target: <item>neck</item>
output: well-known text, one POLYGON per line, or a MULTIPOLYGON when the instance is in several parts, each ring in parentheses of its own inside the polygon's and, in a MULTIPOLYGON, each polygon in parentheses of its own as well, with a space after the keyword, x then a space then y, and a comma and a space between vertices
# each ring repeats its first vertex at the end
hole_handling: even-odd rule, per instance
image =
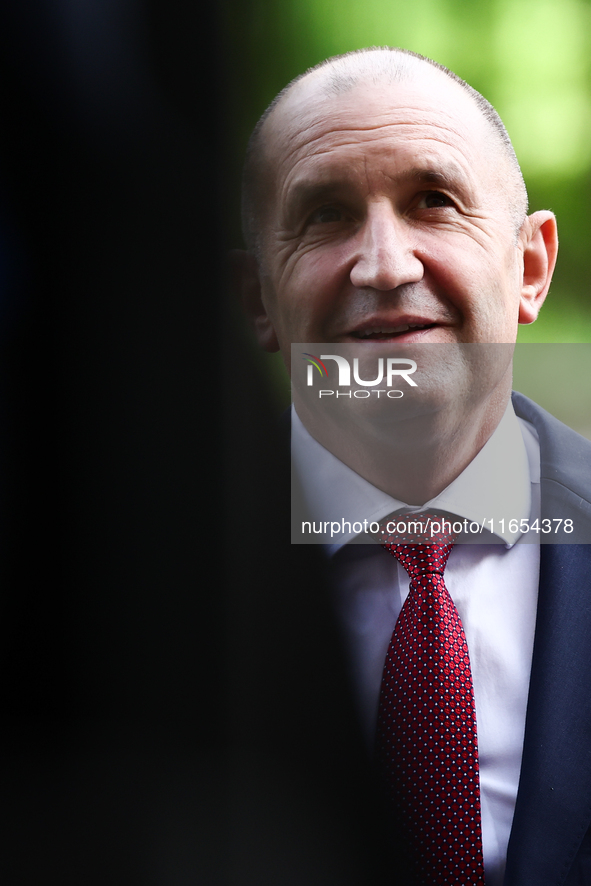
POLYGON ((344 423, 340 414, 311 412, 303 401, 294 396, 295 407, 303 424, 316 440, 349 467, 373 485, 406 504, 422 506, 441 492, 462 473, 486 443, 502 419, 510 396, 511 376, 505 383, 476 404, 465 399, 448 407, 408 417, 395 422, 377 421, 375 415, 344 423))

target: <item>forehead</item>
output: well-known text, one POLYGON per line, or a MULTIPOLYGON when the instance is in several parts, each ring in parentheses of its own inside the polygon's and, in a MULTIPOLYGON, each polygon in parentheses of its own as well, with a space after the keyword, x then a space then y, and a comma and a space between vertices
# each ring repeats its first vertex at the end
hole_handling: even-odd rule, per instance
POLYGON ((372 171, 392 176, 411 167, 436 167, 441 164, 460 172, 467 178, 485 185, 495 179, 501 161, 491 149, 491 128, 472 99, 462 87, 437 71, 423 71, 419 77, 398 82, 361 82, 336 95, 331 95, 321 70, 298 82, 268 119, 263 133, 267 175, 279 191, 311 173, 325 177, 341 168, 343 172, 363 171, 366 176, 372 171))

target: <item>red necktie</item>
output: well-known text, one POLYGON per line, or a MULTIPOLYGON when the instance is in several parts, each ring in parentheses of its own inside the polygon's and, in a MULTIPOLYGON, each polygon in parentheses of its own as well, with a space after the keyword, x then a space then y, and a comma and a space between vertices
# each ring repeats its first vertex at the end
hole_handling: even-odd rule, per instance
POLYGON ((409 840, 421 883, 436 886, 455 884, 484 885, 476 721, 472 680, 467 642, 459 613, 445 585, 443 574, 455 539, 448 516, 425 513, 392 517, 402 531, 409 522, 422 523, 428 543, 417 543, 418 533, 390 534, 382 528, 379 541, 403 565, 410 577, 410 592, 402 608, 393 633, 384 668, 378 712, 377 753, 400 820, 409 840))

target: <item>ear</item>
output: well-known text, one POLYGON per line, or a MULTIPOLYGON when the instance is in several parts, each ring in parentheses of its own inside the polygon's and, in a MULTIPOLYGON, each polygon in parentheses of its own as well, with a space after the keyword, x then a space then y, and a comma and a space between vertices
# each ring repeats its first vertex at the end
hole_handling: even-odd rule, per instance
POLYGON ((538 211, 527 217, 521 230, 520 237, 523 247, 523 278, 518 319, 520 324, 529 324, 535 321, 549 289, 556 261, 558 246, 556 219, 551 211, 538 211))
POLYGON ((265 350, 269 352, 275 352, 279 350, 279 343, 273 326, 262 300, 260 274, 257 260, 252 254, 244 250, 230 250, 229 257, 232 290, 238 295, 241 304, 253 328, 258 344, 265 350))

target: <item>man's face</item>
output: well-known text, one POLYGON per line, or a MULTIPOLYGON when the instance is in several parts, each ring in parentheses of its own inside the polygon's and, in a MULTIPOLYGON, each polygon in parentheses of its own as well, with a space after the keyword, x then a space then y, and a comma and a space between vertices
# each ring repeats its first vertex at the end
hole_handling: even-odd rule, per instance
POLYGON ((461 88, 436 71, 427 70, 423 76, 398 83, 360 84, 337 97, 324 97, 313 74, 299 83, 268 119, 264 135, 268 169, 265 184, 266 202, 262 214, 261 296, 268 324, 261 343, 270 350, 281 349, 288 362, 291 342, 515 342, 523 277, 523 244, 518 238, 503 181, 509 175, 507 161, 476 106, 461 88))

